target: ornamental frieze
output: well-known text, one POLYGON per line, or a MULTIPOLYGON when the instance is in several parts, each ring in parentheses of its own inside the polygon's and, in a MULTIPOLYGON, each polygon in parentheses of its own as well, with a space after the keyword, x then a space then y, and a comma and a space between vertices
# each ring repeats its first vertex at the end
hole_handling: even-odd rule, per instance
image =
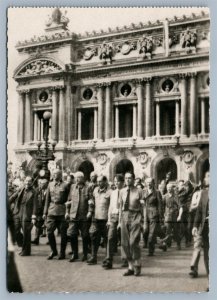
POLYGON ((99 50, 98 56, 99 54, 99 59, 101 60, 103 64, 112 63, 112 58, 114 55, 114 47, 112 43, 107 43, 104 41, 101 46, 100 45, 98 52, 99 50))
POLYGON ((147 58, 151 58, 153 49, 153 40, 152 36, 149 36, 143 35, 143 37, 138 40, 137 45, 137 49, 140 56, 140 57, 144 58, 149 57, 147 58))
POLYGON ((47 74, 57 72, 62 70, 62 68, 60 66, 53 62, 48 60, 35 60, 27 65, 23 68, 21 70, 18 74, 18 76, 30 75, 34 75, 47 74))
POLYGON ((180 43, 181 47, 185 49, 189 52, 191 49, 192 48, 196 48, 197 42, 197 35, 195 30, 191 30, 188 28, 183 32, 181 33, 180 38, 180 43))

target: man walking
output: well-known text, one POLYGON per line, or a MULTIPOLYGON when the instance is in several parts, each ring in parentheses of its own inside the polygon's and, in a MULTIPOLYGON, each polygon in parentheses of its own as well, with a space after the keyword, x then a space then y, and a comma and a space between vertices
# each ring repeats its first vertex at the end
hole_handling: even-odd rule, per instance
POLYGON ((83 254, 82 261, 86 261, 88 252, 89 233, 90 221, 90 216, 88 213, 88 209, 89 205, 88 202, 90 198, 89 190, 88 186, 84 183, 84 174, 81 172, 76 172, 75 177, 76 183, 72 185, 69 193, 67 205, 66 219, 69 219, 69 226, 67 232, 68 237, 70 238, 72 250, 73 254, 69 262, 73 262, 78 259, 78 240, 79 230, 81 233, 83 245, 83 254))
POLYGON ((119 226, 121 226, 121 243, 128 262, 128 270, 122 276, 130 276, 132 275, 139 276, 141 272, 141 260, 140 262, 141 253, 139 243, 142 230, 142 223, 143 207, 142 203, 145 202, 141 199, 143 198, 143 193, 141 189, 137 189, 134 185, 134 174, 127 172, 125 175, 125 185, 127 186, 120 191, 120 205, 119 222, 119 226))
POLYGON ((97 263, 97 257, 98 249, 100 244, 101 238, 103 238, 106 246, 107 246, 107 230, 108 212, 110 201, 110 197, 111 191, 107 183, 107 179, 106 177, 102 175, 98 177, 98 186, 94 189, 92 202, 90 205, 90 213, 89 215, 93 217, 92 222, 90 229, 91 247, 91 258, 86 262, 90 265, 98 264, 97 263))
POLYGON ((45 203, 46 195, 48 184, 48 179, 44 178, 41 178, 37 181, 39 181, 39 185, 37 189, 36 188, 37 202, 37 208, 38 206, 37 213, 37 217, 35 226, 36 228, 35 233, 35 237, 32 241, 31 243, 35 245, 39 245, 39 239, 43 232, 44 222, 43 215, 45 203))
POLYGON ((51 248, 52 252, 50 254, 47 259, 50 260, 54 257, 58 255, 56 245, 56 241, 55 237, 54 232, 57 228, 60 228, 61 241, 60 254, 58 258, 60 260, 65 259, 65 252, 67 241, 67 224, 65 218, 65 202, 67 201, 68 193, 69 193, 68 184, 62 182, 62 175, 60 170, 56 169, 53 174, 53 181, 49 183, 47 192, 46 196, 46 200, 44 210, 44 214, 43 218, 46 219, 46 224, 48 236, 49 244, 51 248))
POLYGON ((144 191, 144 196, 145 204, 146 208, 144 218, 144 225, 145 229, 148 233, 148 252, 149 250, 148 256, 153 256, 154 254, 157 235, 157 233, 160 227, 160 223, 162 220, 162 200, 160 192, 156 190, 154 186, 154 182, 153 178, 147 178, 145 182, 146 182, 146 188, 144 191))
POLYGON ((36 194, 32 186, 33 182, 31 177, 27 176, 24 182, 24 187, 18 194, 15 200, 16 195, 13 195, 10 200, 11 203, 15 202, 13 213, 16 240, 19 247, 22 247, 22 251, 19 254, 22 256, 27 256, 31 255, 31 232, 32 226, 36 224, 37 205, 37 201, 36 194), (21 231, 22 228, 22 233, 21 231))
POLYGON ((104 263, 103 266, 105 269, 112 269, 113 261, 113 257, 115 248, 117 248, 117 242, 118 234, 117 230, 119 218, 119 200, 120 192, 123 187, 124 181, 124 176, 119 174, 114 177, 114 184, 116 188, 116 189, 111 192, 110 202, 108 214, 108 223, 107 221, 108 229, 108 236, 107 251, 107 255, 104 263))

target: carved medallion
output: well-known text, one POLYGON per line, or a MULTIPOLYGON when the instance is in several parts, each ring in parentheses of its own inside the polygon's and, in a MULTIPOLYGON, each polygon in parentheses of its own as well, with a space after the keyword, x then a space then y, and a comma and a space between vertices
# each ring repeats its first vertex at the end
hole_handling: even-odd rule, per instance
POLYGON ((102 165, 106 164, 109 160, 108 156, 104 153, 100 153, 102 154, 99 154, 97 158, 97 162, 101 165, 102 165))
POLYGON ((192 162, 194 158, 194 155, 192 151, 188 150, 189 151, 185 151, 185 153, 183 155, 183 161, 187 164, 193 163, 192 162))
POLYGON ((141 164, 143 168, 146 168, 148 164, 150 158, 146 152, 142 152, 138 155, 137 160, 140 164, 141 164))

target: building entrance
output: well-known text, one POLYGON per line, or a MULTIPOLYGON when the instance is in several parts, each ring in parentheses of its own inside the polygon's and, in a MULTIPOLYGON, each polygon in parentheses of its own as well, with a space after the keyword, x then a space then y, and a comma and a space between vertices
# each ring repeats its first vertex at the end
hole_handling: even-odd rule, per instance
POLYGON ((155 179, 157 184, 158 184, 163 180, 166 178, 166 174, 169 172, 171 173, 170 178, 171 181, 176 181, 177 179, 177 166, 175 161, 171 158, 163 158, 158 164, 156 168, 156 177, 155 179))
POLYGON ((133 165, 131 161, 127 159, 122 159, 122 160, 118 162, 115 168, 115 174, 123 174, 123 175, 127 172, 129 172, 134 173, 134 169, 133 165))
POLYGON ((89 182, 90 178, 90 174, 93 170, 94 172, 94 167, 92 163, 90 161, 86 160, 87 161, 83 161, 80 165, 78 169, 78 171, 80 171, 84 173, 85 182, 87 179, 89 182))

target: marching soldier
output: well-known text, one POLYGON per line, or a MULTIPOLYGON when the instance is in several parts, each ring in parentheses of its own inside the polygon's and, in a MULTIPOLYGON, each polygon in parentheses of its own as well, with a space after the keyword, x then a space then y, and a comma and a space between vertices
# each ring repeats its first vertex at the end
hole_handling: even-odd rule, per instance
POLYGON ((58 255, 56 245, 56 241, 55 237, 54 232, 56 228, 60 228, 61 242, 60 254, 58 260, 65 259, 65 252, 67 241, 67 224, 65 218, 65 203, 66 203, 69 191, 67 184, 62 182, 62 177, 60 169, 56 169, 53 174, 53 181, 49 183, 46 196, 46 200, 44 210, 44 214, 43 218, 46 219, 46 224, 48 236, 49 244, 51 248, 52 252, 50 254, 47 259, 49 260, 58 255))

